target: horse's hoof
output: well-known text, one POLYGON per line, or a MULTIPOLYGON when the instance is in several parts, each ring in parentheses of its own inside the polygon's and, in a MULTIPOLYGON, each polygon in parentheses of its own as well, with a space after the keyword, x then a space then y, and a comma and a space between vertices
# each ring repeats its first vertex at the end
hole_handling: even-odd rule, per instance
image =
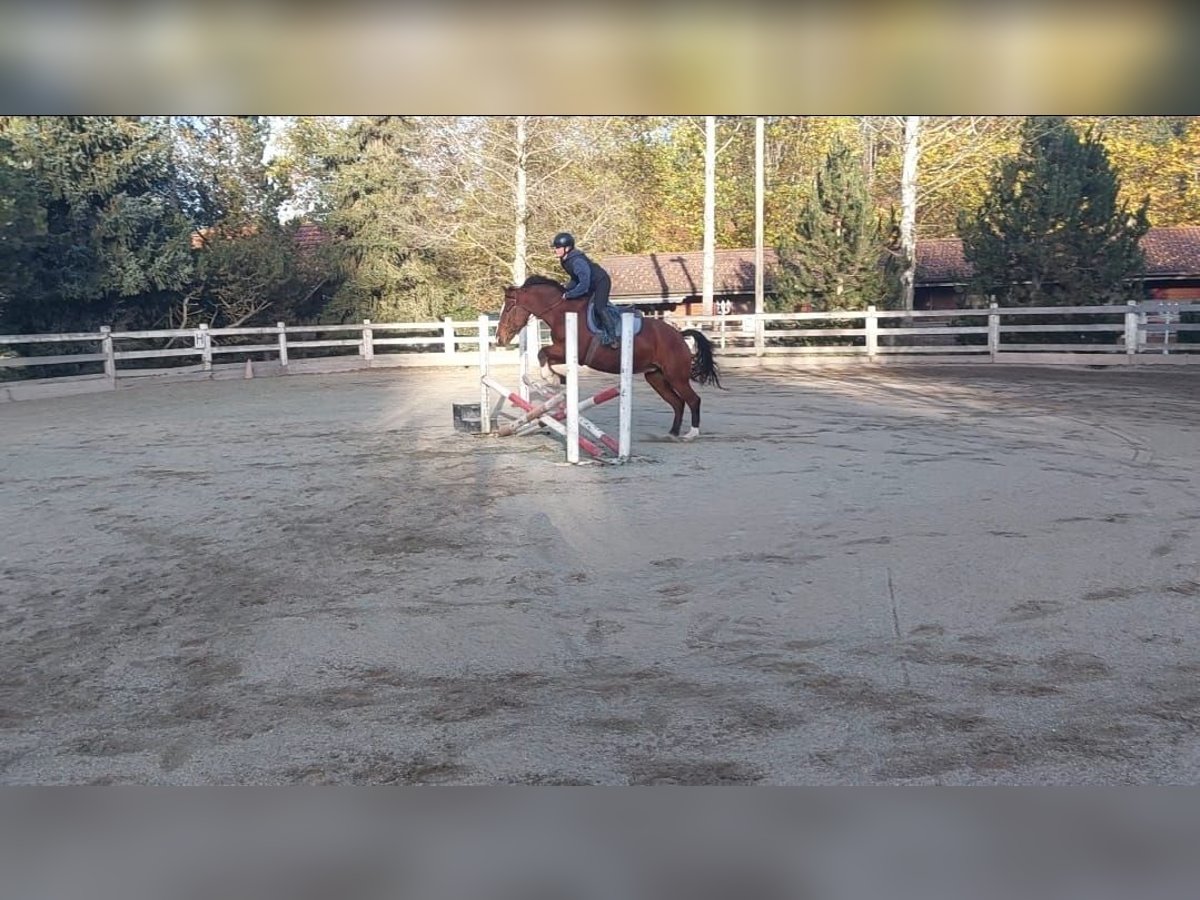
POLYGON ((699 437, 701 431, 697 428, 689 428, 689 431, 683 434, 679 439, 683 441, 692 441, 699 437))

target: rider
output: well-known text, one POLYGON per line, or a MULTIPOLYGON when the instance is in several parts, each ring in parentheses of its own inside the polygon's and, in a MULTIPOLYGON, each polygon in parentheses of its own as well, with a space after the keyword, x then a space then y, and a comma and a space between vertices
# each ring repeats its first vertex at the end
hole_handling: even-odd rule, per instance
POLYGON ((591 295, 591 302, 595 309, 602 343, 612 348, 619 348, 619 337, 614 328, 612 320, 616 315, 609 302, 611 279, 608 272, 575 247, 575 239, 570 233, 562 232, 553 237, 553 249, 563 268, 572 277, 563 295, 564 299, 574 299, 591 295))

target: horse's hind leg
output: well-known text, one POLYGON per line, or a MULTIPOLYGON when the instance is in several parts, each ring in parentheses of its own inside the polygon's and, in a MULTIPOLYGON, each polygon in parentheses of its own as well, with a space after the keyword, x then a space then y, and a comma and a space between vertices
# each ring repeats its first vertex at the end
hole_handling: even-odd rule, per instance
MULTIPOLYGON (((701 399, 690 384, 690 359, 686 369, 679 366, 672 366, 672 372, 663 376, 666 383, 666 388, 679 398, 681 407, 685 402, 691 413, 690 430, 682 436, 682 440, 692 440, 700 435, 700 421, 701 399)), ((678 421, 674 432, 678 434, 678 421)))
POLYGON ((674 415, 673 421, 669 434, 678 438, 680 431, 685 403, 668 383, 664 374, 660 369, 655 368, 646 372, 644 377, 647 382, 672 408, 674 415))
POLYGON ((682 437, 687 441, 699 436, 700 432, 700 421, 701 399, 688 382, 684 382, 682 387, 674 386, 677 392, 681 394, 682 398, 687 405, 691 413, 690 430, 682 437))

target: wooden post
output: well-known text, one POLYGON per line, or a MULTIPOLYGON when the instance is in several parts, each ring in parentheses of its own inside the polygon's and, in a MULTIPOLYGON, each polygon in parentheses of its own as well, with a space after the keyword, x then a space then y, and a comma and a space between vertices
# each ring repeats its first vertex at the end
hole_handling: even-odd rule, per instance
POLYGON ((100 331, 103 335, 101 341, 102 351, 105 357, 104 362, 104 373, 109 382, 112 389, 116 389, 116 365, 114 348, 111 333, 111 326, 101 326, 100 331))
POLYGON ((287 345, 286 326, 284 322, 277 322, 278 338, 280 365, 286 371, 288 364, 288 352, 287 345))
POLYGON ((478 320, 481 379, 480 412, 480 432, 486 434, 491 432, 491 425, 490 406, 491 400, 489 390, 485 382, 489 372, 489 350, 490 340, 488 315, 484 314, 479 316, 478 320))
POLYGON ((1127 362, 1133 364, 1138 350, 1139 318, 1136 301, 1131 300, 1127 302, 1128 309, 1125 315, 1125 338, 1127 362))
MULTIPOLYGON (((1000 353, 1000 317, 997 312, 988 314, 988 344, 990 359, 993 363, 997 362, 999 351, 1000 353)), ((999 309, 997 302, 992 301, 988 307, 993 310, 999 309)))
POLYGON ((579 463, 579 399, 578 330, 578 313, 570 312, 565 314, 565 348, 567 372, 566 391, 566 455, 568 463, 579 463))
POLYGON ((756 316, 754 321, 755 337, 755 345, 756 355, 760 357, 765 356, 765 320, 760 316, 756 316))
POLYGON ((360 354, 366 362, 368 367, 372 365, 374 353, 373 352, 373 332, 370 326, 371 324, 370 319, 363 319, 363 326, 360 350, 360 354))
POLYGON ((868 305, 865 319, 866 345, 866 349, 868 360, 874 361, 878 352, 878 318, 876 314, 876 306, 872 305, 868 305))
POLYGON ((456 343, 455 332, 452 319, 449 315, 443 318, 443 335, 444 353, 448 356, 453 355, 456 351, 456 343))
POLYGON ((621 315, 621 360, 620 364, 618 458, 627 461, 631 452, 632 380, 635 317, 633 313, 628 312, 621 315))
POLYGON ((202 367, 203 371, 211 372, 212 366, 212 354, 211 335, 208 330, 208 324, 202 323, 198 326, 199 330, 197 337, 201 351, 202 367))

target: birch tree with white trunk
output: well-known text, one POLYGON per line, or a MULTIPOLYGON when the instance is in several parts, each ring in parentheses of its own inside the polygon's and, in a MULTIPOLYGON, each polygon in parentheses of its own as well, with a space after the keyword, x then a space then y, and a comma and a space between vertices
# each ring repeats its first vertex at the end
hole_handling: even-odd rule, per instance
POLYGON ((705 116, 705 180, 703 258, 702 273, 702 315, 709 316, 713 315, 715 258, 715 183, 716 143, 716 116, 705 116))
POLYGON ((904 118, 903 156, 901 180, 901 211, 900 228, 901 260, 900 283, 900 305, 903 310, 913 310, 916 260, 916 218, 918 198, 917 183, 920 158, 920 139, 921 117, 911 115, 904 118))

